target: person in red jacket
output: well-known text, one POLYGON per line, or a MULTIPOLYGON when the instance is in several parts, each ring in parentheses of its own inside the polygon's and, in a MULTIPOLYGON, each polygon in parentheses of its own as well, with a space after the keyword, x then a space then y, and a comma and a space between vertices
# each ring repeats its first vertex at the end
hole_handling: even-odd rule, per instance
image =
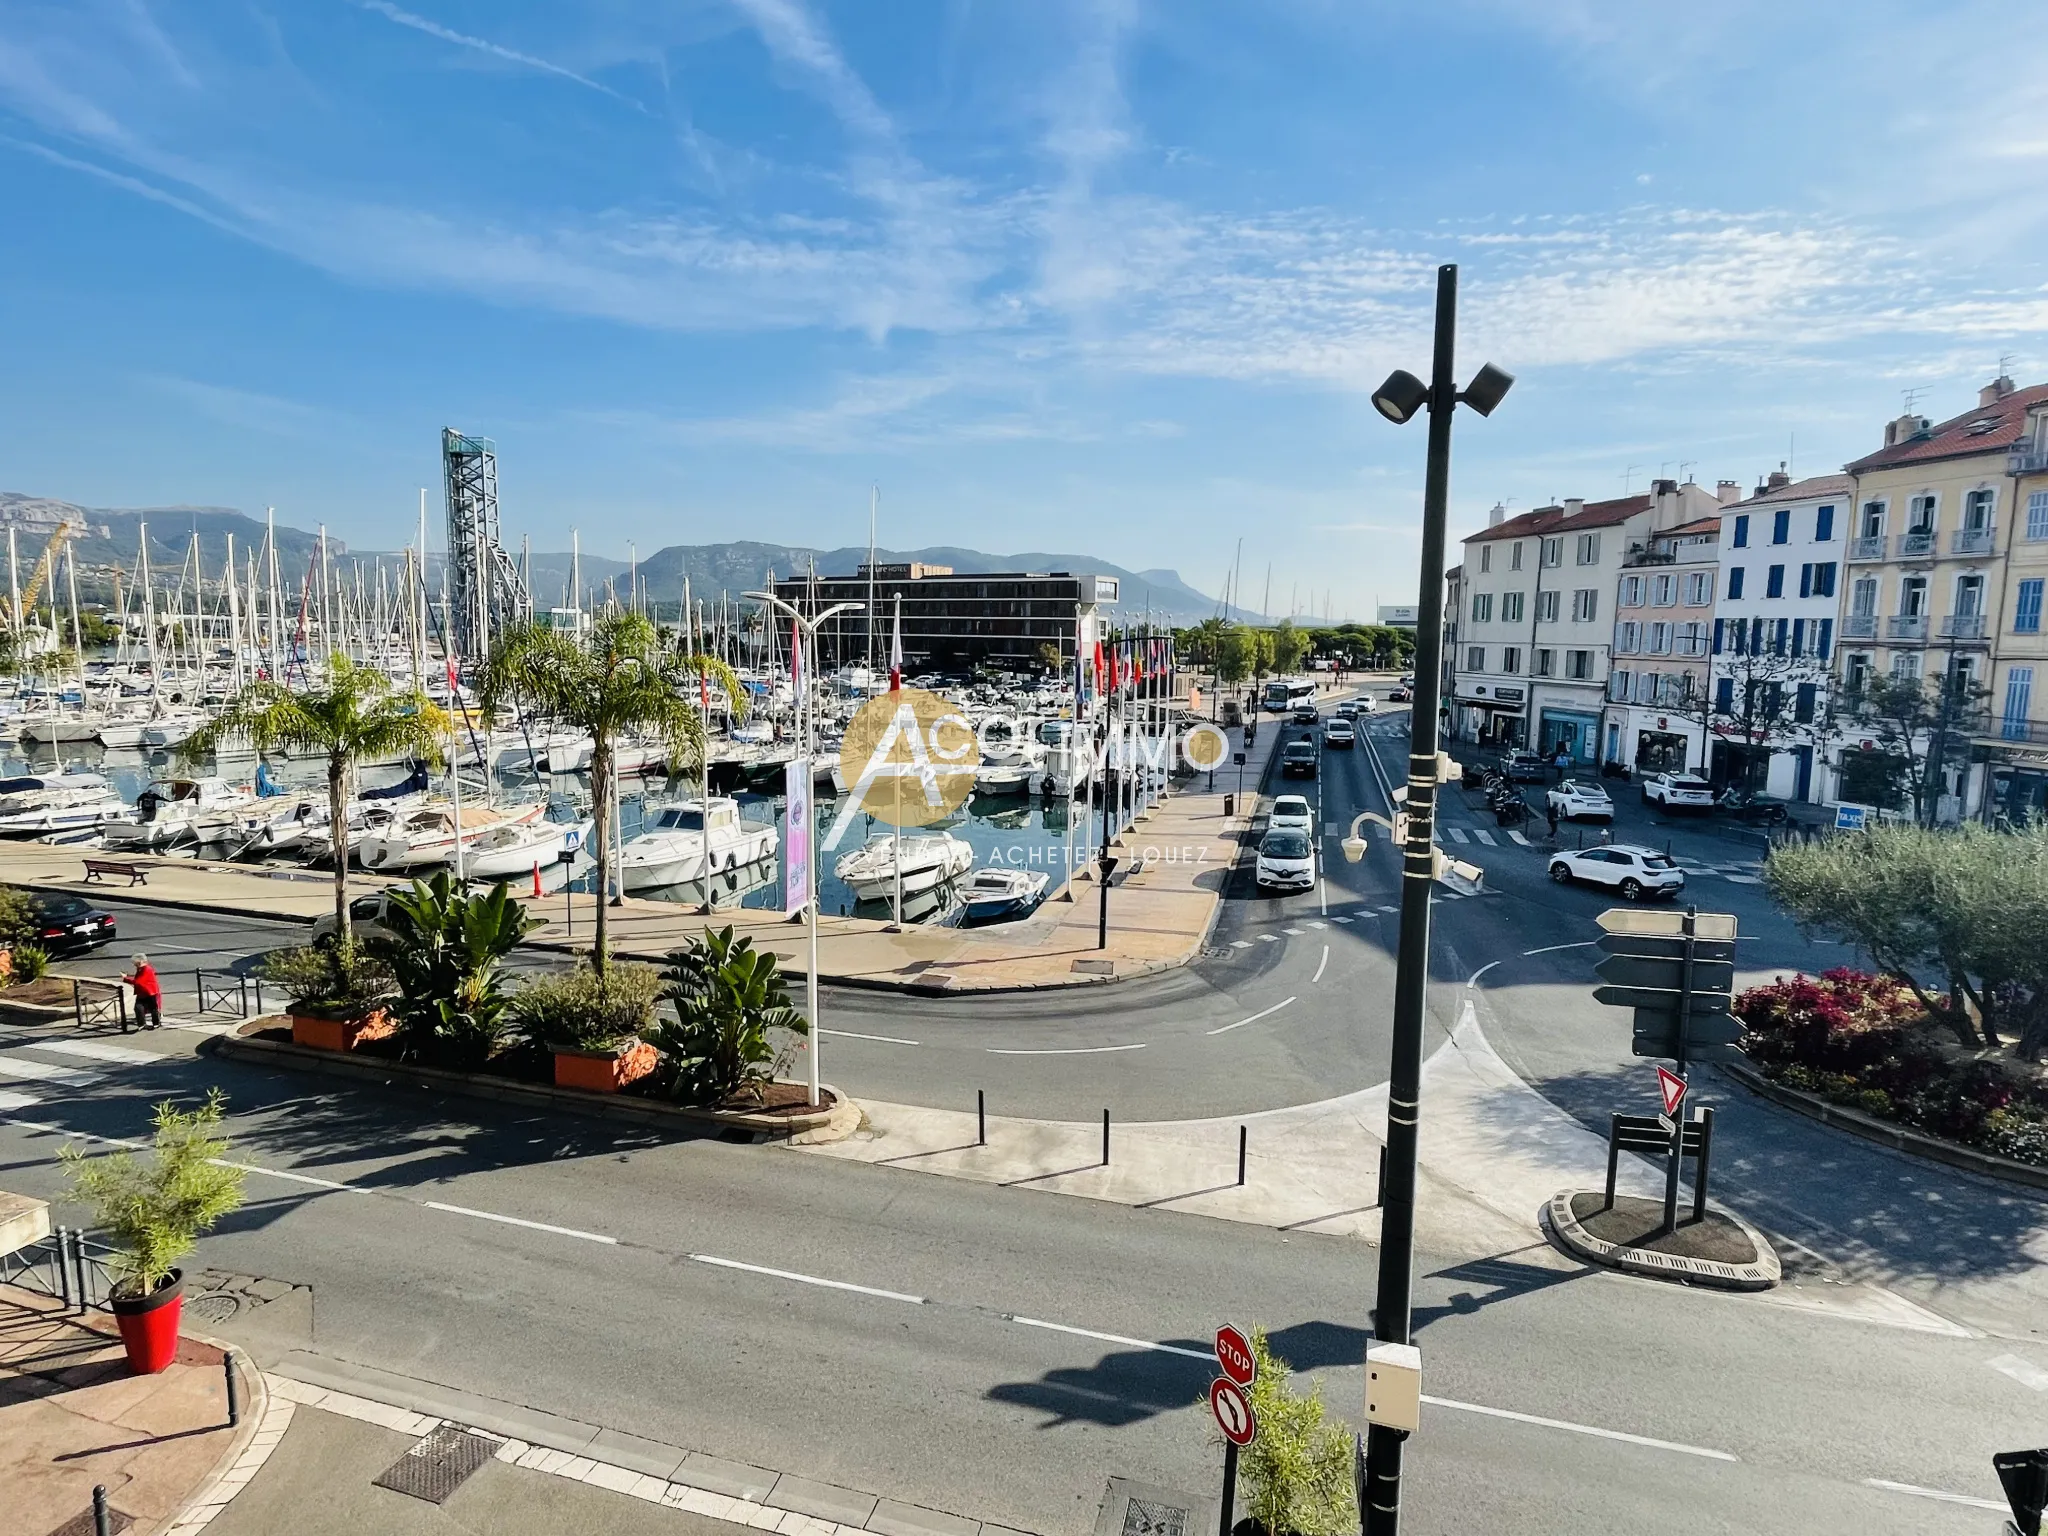
POLYGON ((161 1028, 162 991, 160 980, 144 954, 137 954, 131 957, 134 969, 126 978, 135 991, 134 1011, 137 1025, 148 1028, 161 1028))

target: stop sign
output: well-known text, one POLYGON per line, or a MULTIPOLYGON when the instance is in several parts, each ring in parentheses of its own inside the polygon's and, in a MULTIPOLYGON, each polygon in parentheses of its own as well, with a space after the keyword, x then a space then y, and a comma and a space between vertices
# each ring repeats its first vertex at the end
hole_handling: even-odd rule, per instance
POLYGON ((1256 1361, 1249 1342, 1243 1333, 1233 1326, 1225 1325, 1216 1331, 1214 1348, 1219 1367, 1226 1378, 1241 1386, 1250 1386, 1256 1378, 1256 1361))

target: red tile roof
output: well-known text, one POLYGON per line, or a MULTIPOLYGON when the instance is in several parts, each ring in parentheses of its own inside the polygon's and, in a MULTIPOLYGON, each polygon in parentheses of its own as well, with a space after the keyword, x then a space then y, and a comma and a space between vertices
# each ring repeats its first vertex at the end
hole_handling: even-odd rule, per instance
POLYGON ((1844 468, 1853 475, 1898 465, 2008 451, 2023 431, 2029 407, 2048 401, 2048 383, 2017 390, 1988 406, 1978 406, 1934 427, 1927 435, 1906 440, 1849 463, 1844 468), (1989 423, 1980 430, 1978 423, 1989 423))
POLYGON ((1766 505, 1782 504, 1834 496, 1848 496, 1854 487, 1849 474, 1835 474, 1806 478, 1775 489, 1763 489, 1728 509, 1734 512, 1766 505))
POLYGON ((1464 543, 1480 542, 1611 526, 1625 522, 1628 518, 1651 509, 1652 497, 1648 494, 1588 503, 1578 513, 1567 516, 1562 506, 1538 508, 1466 537, 1464 543))

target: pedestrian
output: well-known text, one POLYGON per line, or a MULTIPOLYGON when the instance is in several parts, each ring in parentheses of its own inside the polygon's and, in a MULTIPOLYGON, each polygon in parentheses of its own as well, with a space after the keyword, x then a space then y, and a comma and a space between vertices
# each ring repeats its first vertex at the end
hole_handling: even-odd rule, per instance
POLYGON ((1612 845, 1613 837, 1611 823, 1602 827, 1599 841, 1602 846, 1612 845))
POLYGON ((124 978, 134 990, 134 1015, 138 1027, 161 1028, 162 988, 156 972, 144 954, 136 954, 131 957, 134 970, 124 978))
POLYGON ((1557 804, 1546 797, 1546 814, 1549 836, 1552 841, 1556 839, 1559 821, 1559 814, 1557 804))
POLYGON ((1554 762, 1558 782, 1562 782, 1569 768, 1571 761, 1571 756, 1568 747, 1560 745, 1557 750, 1554 762))

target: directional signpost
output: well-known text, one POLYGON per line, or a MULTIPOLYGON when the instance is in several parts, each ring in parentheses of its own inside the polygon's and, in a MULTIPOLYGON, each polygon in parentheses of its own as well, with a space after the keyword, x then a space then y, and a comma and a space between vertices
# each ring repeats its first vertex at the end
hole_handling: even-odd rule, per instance
POLYGON ((2007 1530, 2019 1536, 2040 1536, 2044 1509, 2048 1509, 2048 1448, 1994 1454, 1993 1463, 2012 1512, 2012 1521, 2007 1530))
POLYGON ((1208 1395, 1214 1416, 1226 1442, 1219 1536, 1229 1536, 1234 1522, 1234 1497, 1239 1450, 1255 1441, 1259 1426, 1248 1395, 1257 1375, 1257 1360, 1245 1335, 1233 1326, 1224 1325, 1215 1334, 1214 1349, 1222 1376, 1213 1381, 1208 1395))

